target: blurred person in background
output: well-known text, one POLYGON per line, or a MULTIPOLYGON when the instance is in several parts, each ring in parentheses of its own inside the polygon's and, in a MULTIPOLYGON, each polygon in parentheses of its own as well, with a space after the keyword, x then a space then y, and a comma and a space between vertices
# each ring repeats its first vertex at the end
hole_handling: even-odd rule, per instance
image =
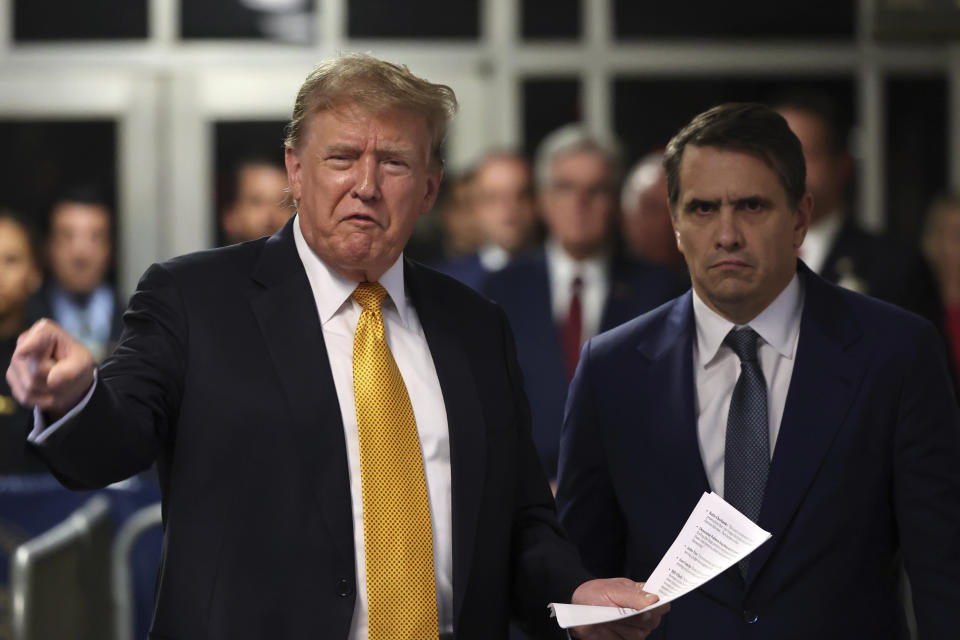
MULTIPOLYGON (((40 286, 42 277, 37 258, 37 246, 35 233, 31 225, 19 214, 0 207, 0 365, 6 368, 15 349, 18 335, 28 327, 32 320, 27 313, 27 304, 30 297, 40 286)), ((46 471, 39 458, 25 455, 25 439, 28 429, 30 410, 20 405, 13 396, 6 380, 0 380, 0 474, 8 474, 46 471)))
POLYGON ((867 231, 857 224, 855 212, 848 209, 847 188, 853 176, 854 164, 839 128, 836 108, 828 96, 814 93, 783 96, 773 102, 774 109, 786 119, 791 129, 802 143, 807 170, 807 183, 814 202, 810 228, 799 255, 809 267, 824 278, 845 288, 890 302, 925 317, 939 327, 943 326, 942 306, 932 272, 918 249, 906 246, 867 231))
POLYGON ((482 232, 472 204, 471 192, 474 175, 469 171, 451 178, 440 198, 435 222, 439 236, 437 240, 438 246, 435 252, 434 258, 442 257, 448 260, 455 260, 471 254, 482 244, 482 232))
POLYGON ((937 198, 932 205, 928 215, 924 232, 923 244, 925 253, 931 264, 937 277, 945 312, 943 324, 949 343, 955 367, 960 366, 960 194, 953 193, 937 198))
POLYGON ((438 269, 477 289, 489 273, 502 269, 518 254, 530 248, 535 238, 537 221, 535 212, 531 169, 525 158, 516 152, 494 151, 483 157, 474 170, 467 192, 468 202, 482 239, 482 244, 476 252, 440 265, 438 269))
POLYGON ((31 302, 30 316, 52 318, 80 342, 100 361, 107 355, 119 337, 122 309, 116 290, 107 279, 113 251, 112 218, 110 209, 104 198, 92 187, 82 187, 66 192, 50 209, 46 253, 49 278, 31 302))
POLYGON ((517 258, 504 268, 490 274, 480 290, 503 306, 513 328, 532 414, 533 436, 548 477, 556 477, 560 426, 567 388, 577 364, 581 346, 587 339, 655 307, 681 292, 673 273, 626 256, 613 237, 616 220, 620 159, 618 146, 612 137, 592 134, 579 124, 570 124, 551 133, 542 142, 536 154, 535 173, 539 209, 548 234, 543 249, 529 256, 517 258))
POLYGON ((635 256, 671 269, 683 270, 685 266, 682 255, 679 251, 671 223, 666 176, 663 166, 663 152, 653 152, 640 159, 628 173, 621 191, 621 227, 626 248, 635 256))
POLYGON ((293 213, 287 202, 287 178, 285 169, 265 158, 249 158, 242 161, 237 167, 234 173, 234 196, 230 205, 222 214, 221 222, 225 237, 229 244, 252 240, 275 233, 293 213))

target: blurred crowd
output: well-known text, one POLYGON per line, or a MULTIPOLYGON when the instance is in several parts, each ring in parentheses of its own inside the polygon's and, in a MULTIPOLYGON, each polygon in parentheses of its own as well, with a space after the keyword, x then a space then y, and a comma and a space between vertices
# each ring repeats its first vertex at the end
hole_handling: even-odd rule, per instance
MULTIPOLYGON (((690 287, 672 227, 661 150, 652 150, 630 167, 623 167, 621 147, 614 136, 573 123, 550 133, 540 144, 532 159, 508 148, 487 152, 469 171, 445 177, 444 196, 436 209, 421 220, 407 253, 484 293, 502 306, 513 328, 532 412, 534 437, 548 476, 555 477, 559 429, 567 388, 585 340, 655 307, 690 287)), ((946 194, 931 205, 921 249, 861 229, 850 195, 855 166, 827 95, 786 95, 772 103, 802 141, 807 165, 807 184, 814 197, 813 221, 798 257, 825 279, 917 312, 941 329, 954 364, 960 362, 960 197, 946 194)), ((5 370, 19 334, 41 316, 55 319, 101 359, 111 350, 119 336, 124 300, 113 284, 114 216, 105 198, 89 185, 62 193, 50 209, 41 236, 32 222, 16 212, 0 208, 0 362, 5 370)), ((292 214, 284 167, 269 157, 240 157, 230 172, 229 189, 219 216, 219 238, 228 245, 274 233, 292 214)), ((39 470, 23 448, 27 412, 12 399, 5 381, 0 383, 0 474, 39 470)))

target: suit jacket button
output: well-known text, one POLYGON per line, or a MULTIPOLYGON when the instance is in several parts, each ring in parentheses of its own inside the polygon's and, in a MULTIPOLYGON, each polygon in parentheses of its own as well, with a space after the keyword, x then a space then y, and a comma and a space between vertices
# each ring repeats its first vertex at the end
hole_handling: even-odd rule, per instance
POLYGON ((354 594, 353 583, 349 580, 344 578, 339 581, 338 584, 337 594, 341 597, 348 597, 354 594))
POLYGON ((755 611, 747 609, 743 611, 743 617, 744 621, 748 624, 752 624, 757 623, 759 619, 758 615, 755 611))

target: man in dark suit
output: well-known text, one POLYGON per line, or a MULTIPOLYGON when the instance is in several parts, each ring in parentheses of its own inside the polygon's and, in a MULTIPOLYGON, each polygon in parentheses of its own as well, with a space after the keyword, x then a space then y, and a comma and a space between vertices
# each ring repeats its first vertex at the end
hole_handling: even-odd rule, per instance
POLYGON ((835 107, 827 96, 812 93, 783 96, 774 107, 787 121, 791 129, 802 143, 807 171, 807 184, 814 201, 810 227, 801 256, 811 269, 827 280, 848 289, 890 302, 925 317, 940 328, 943 322, 943 307, 932 271, 918 248, 905 245, 884 236, 869 232, 858 223, 855 213, 847 205, 847 191, 854 167, 838 123, 835 107))
MULTIPOLYGON (((550 600, 637 606, 653 601, 630 580, 590 580, 555 520, 552 500, 530 440, 527 409, 509 327, 499 309, 453 280, 401 257, 417 218, 431 209, 442 175, 441 144, 456 103, 451 89, 422 80, 401 67, 366 56, 347 56, 317 66, 301 88, 288 129, 286 164, 298 214, 273 237, 177 258, 147 270, 125 316, 125 332, 113 356, 95 371, 90 353, 50 321, 42 321, 22 336, 6 377, 19 400, 39 408, 30 441, 62 481, 72 487, 98 487, 158 463, 163 502, 164 550, 151 637, 158 638, 491 638, 504 637, 511 614, 541 634, 557 633, 545 610, 550 600)), ((644 637, 661 615, 656 612, 616 631, 644 637)), ((583 638, 616 630, 585 627, 583 638)))
POLYGON ((559 431, 566 392, 584 341, 659 305, 679 293, 679 278, 668 270, 628 257, 612 236, 615 227, 619 160, 617 145, 612 139, 589 132, 580 125, 568 125, 550 134, 539 146, 535 166, 539 206, 548 233, 543 249, 527 257, 518 257, 503 269, 488 276, 480 290, 503 307, 515 332, 520 363, 531 407, 534 440, 548 477, 556 477, 559 431))
POLYGON ((692 291, 586 344, 571 392, 562 436, 558 502, 562 521, 581 550, 586 566, 599 575, 648 577, 704 491, 714 490, 773 535, 742 564, 680 599, 656 638, 840 639, 905 637, 904 614, 897 590, 901 559, 910 578, 920 638, 955 636, 954 614, 960 601, 960 424, 938 335, 928 322, 898 308, 826 283, 795 258, 809 223, 812 200, 804 185, 804 164, 800 144, 781 116, 761 105, 729 103, 700 114, 670 142, 665 161, 675 232, 691 273, 692 291))

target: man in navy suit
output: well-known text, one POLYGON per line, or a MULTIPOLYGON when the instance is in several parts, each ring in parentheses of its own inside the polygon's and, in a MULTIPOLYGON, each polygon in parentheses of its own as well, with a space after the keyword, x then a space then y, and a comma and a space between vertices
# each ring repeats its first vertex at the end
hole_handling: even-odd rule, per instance
POLYGON ((591 571, 646 578, 669 546, 701 494, 712 489, 773 534, 749 559, 676 602, 669 620, 651 638, 837 639, 905 637, 905 617, 897 585, 902 561, 909 576, 920 638, 955 637, 955 614, 960 601, 960 424, 938 335, 928 321, 893 306, 828 284, 795 258, 810 220, 813 199, 806 190, 802 148, 782 117, 762 105, 727 104, 702 113, 672 139, 665 158, 674 230, 690 271, 692 291, 586 344, 572 385, 562 436, 558 501, 562 520, 591 571))
POLYGON ((548 234, 542 250, 530 256, 517 258, 505 268, 489 276, 480 290, 503 307, 514 329, 520 362, 531 407, 534 440, 547 476, 556 477, 560 425, 567 389, 585 340, 651 309, 679 293, 678 277, 670 271, 627 256, 613 239, 620 169, 618 147, 613 139, 587 131, 582 125, 568 125, 548 135, 538 149, 535 166, 539 206, 548 234))
MULTIPOLYGON (((457 103, 451 89, 416 77, 403 67, 357 54, 325 62, 308 75, 297 98, 286 142, 286 167, 298 213, 272 237, 176 258, 148 269, 130 303, 120 344, 112 356, 95 370, 92 355, 55 323, 42 320, 21 337, 6 376, 18 401, 39 408, 30 441, 61 481, 73 488, 104 486, 157 463, 162 494, 164 542, 151 639, 231 639, 504 638, 510 616, 526 621, 542 638, 558 632, 545 607, 552 600, 639 607, 655 600, 629 580, 591 580, 556 522, 553 501, 529 436, 529 415, 509 327, 498 307, 452 279, 402 258, 416 220, 432 207, 442 175, 442 141, 457 103), (368 499, 369 492, 416 486, 415 500, 368 499), (413 511, 420 515, 415 531, 409 524, 413 511)), ((589 627, 576 631, 578 638, 617 633, 642 638, 658 622, 662 609, 613 628, 589 627)))

